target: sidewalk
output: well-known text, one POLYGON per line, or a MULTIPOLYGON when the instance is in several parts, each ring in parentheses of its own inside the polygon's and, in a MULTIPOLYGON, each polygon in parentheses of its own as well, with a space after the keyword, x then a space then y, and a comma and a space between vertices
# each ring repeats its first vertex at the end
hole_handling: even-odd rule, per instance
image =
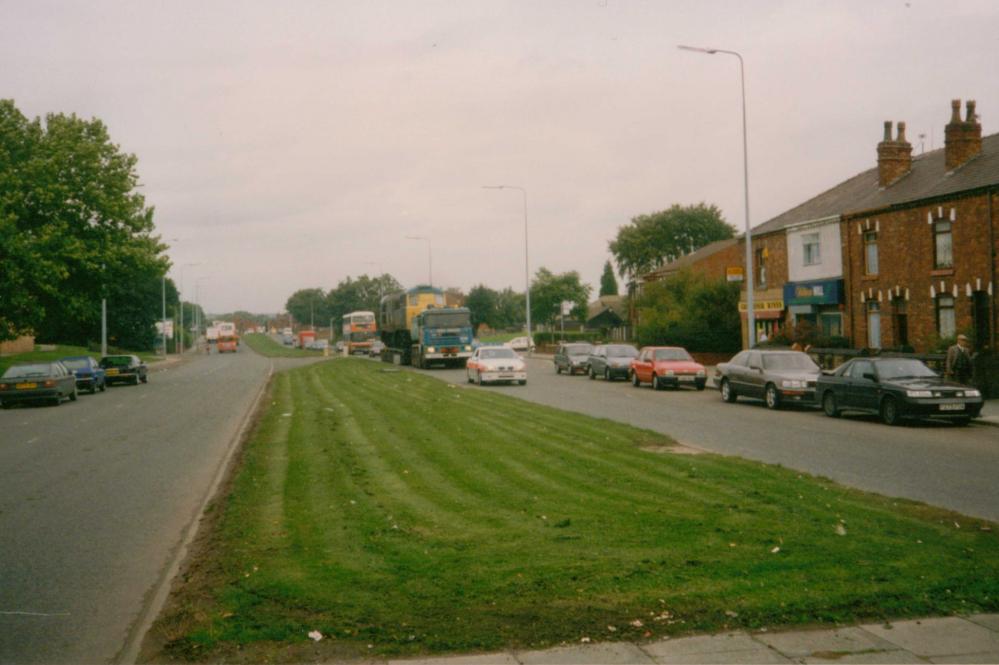
POLYGON ((948 617, 869 624, 822 630, 737 632, 670 639, 647 643, 614 642, 561 647, 540 651, 508 651, 484 654, 388 661, 389 665, 557 665, 575 663, 631 664, 672 663, 720 664, 733 663, 999 663, 999 614, 983 614, 964 617, 948 617))

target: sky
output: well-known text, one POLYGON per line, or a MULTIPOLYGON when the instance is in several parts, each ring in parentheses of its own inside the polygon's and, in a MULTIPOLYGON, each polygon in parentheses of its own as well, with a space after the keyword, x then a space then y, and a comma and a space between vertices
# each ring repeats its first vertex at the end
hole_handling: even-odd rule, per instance
POLYGON ((714 203, 737 230, 745 227, 740 80, 736 58, 678 50, 680 43, 739 51, 745 60, 750 219, 753 227, 875 164, 884 120, 904 121, 915 153, 941 146, 952 99, 976 99, 984 134, 995 133, 999 114, 999 4, 990 0, 734 1, 602 0, 559 1, 397 0, 262 2, 0 0, 0 97, 11 98, 29 118, 57 111, 102 119, 121 150, 137 155, 141 186, 173 264, 170 276, 209 312, 278 312, 297 288, 332 288, 349 275, 391 273, 406 287, 429 281, 428 243, 407 236, 430 238, 433 284, 467 290, 477 284, 523 291, 525 280, 524 206, 520 191, 483 189, 484 185, 513 185, 526 189, 530 272, 542 266, 556 272, 576 270, 595 291, 615 233, 635 216, 681 204, 714 203))

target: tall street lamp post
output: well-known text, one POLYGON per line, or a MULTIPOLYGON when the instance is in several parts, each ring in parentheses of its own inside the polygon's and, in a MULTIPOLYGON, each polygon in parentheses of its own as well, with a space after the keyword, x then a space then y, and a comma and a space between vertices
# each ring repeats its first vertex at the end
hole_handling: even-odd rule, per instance
POLYGON ((529 269, 528 237, 527 193, 525 188, 519 186, 503 185, 484 185, 483 188, 488 189, 511 189, 520 191, 523 199, 524 231, 525 275, 526 317, 526 324, 528 339, 528 346, 532 344, 533 340, 532 336, 530 296, 529 269))
POLYGON ((184 348, 184 341, 183 337, 184 331, 184 309, 182 293, 183 291, 183 281, 184 269, 187 267, 197 266, 201 263, 194 262, 192 263, 186 263, 180 266, 180 288, 178 292, 178 297, 180 309, 179 316, 179 323, 180 329, 178 338, 179 342, 178 347, 180 356, 182 355, 184 348))
POLYGON ((201 329, 203 325, 202 314, 202 310, 200 296, 200 283, 209 279, 208 275, 197 278, 195 288, 195 303, 197 306, 195 310, 195 317, 196 315, 195 326, 196 333, 195 340, 196 344, 200 336, 201 329))
POLYGON ((406 239, 426 241, 428 248, 428 275, 429 285, 432 286, 432 253, 431 240, 429 237, 419 236, 406 236, 406 239))
POLYGON ((752 253, 752 239, 750 223, 749 202, 747 128, 744 71, 743 57, 737 52, 721 49, 695 47, 683 45, 678 45, 679 49, 714 55, 720 53, 734 56, 739 60, 742 103, 744 177, 745 239, 745 245, 747 309, 748 345, 751 349, 755 344, 755 331, 754 288, 752 253))

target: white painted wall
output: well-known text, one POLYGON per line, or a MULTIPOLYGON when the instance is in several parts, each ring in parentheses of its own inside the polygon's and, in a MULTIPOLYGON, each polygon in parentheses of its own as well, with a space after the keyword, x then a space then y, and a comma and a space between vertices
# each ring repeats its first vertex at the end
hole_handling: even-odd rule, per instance
POLYGON ((795 282, 822 279, 842 278, 842 264, 839 221, 831 221, 820 225, 787 229, 787 236, 789 281, 795 282), (803 235, 819 233, 821 262, 811 265, 804 265, 803 235))

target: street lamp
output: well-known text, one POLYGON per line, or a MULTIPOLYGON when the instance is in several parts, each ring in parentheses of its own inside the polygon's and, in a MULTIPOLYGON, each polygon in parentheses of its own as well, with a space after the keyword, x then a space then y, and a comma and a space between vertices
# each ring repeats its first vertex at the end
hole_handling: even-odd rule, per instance
POLYGON ((197 307, 195 310, 195 314, 196 318, 195 323, 196 334, 195 341, 200 337, 200 334, 203 323, 201 316, 202 314, 202 310, 200 298, 200 286, 201 282, 209 279, 209 276, 202 276, 196 279, 195 303, 197 307))
POLYGON ((180 307, 179 318, 180 333, 179 336, 179 354, 182 355, 184 346, 183 335, 184 332, 183 317, 184 310, 182 292, 183 292, 183 280, 184 268, 189 267, 198 266, 202 264, 195 262, 182 264, 180 267, 180 284, 178 292, 178 298, 180 307))
POLYGON ((520 186, 500 185, 484 185, 483 189, 511 189, 520 191, 523 198, 524 228, 525 270, 526 319, 526 323, 529 347, 533 341, 531 323, 530 288, 529 275, 528 234, 527 195, 526 189, 520 186))
POLYGON ((743 138, 745 215, 746 275, 748 342, 749 349, 755 345, 755 322, 753 268, 752 257, 752 239, 750 223, 749 202, 747 133, 744 69, 743 57, 737 52, 722 49, 693 47, 679 44, 678 49, 704 53, 712 55, 720 53, 734 56, 739 60, 742 101, 743 138))
POLYGON ((406 236, 406 239, 426 241, 428 248, 428 274, 429 284, 432 288, 432 253, 431 240, 429 237, 419 236, 406 236))

